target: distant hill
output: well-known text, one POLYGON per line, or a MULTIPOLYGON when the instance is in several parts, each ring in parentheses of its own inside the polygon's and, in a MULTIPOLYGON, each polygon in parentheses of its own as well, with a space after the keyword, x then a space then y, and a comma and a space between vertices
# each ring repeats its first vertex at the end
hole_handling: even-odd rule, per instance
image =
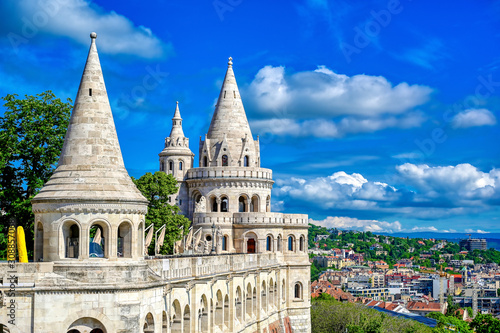
MULTIPOLYGON (((460 239, 464 239, 469 238, 469 234, 465 233, 448 233, 426 232, 417 232, 413 233, 374 233, 381 235, 399 237, 422 238, 430 238, 447 240, 448 241, 458 243, 460 239)), ((486 239, 488 243, 488 248, 492 248, 500 251, 500 233, 472 233, 470 237, 475 238, 486 239)))

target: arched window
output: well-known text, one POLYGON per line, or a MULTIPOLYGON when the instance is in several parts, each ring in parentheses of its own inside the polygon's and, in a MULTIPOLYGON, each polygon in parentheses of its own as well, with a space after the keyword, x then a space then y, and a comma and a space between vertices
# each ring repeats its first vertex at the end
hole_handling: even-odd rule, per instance
POLYGON ((212 197, 211 200, 211 204, 212 212, 217 212, 218 210, 218 205, 216 197, 212 197))
POLYGON ((247 240, 247 253, 256 253, 256 244, 255 239, 251 238, 247 240))
POLYGON ((173 169, 173 162, 171 161, 169 161, 169 170, 172 171, 173 169))
POLYGON ((179 163, 179 170, 183 170, 183 163, 181 160, 179 163))
POLYGON ((128 258, 132 257, 132 225, 128 222, 122 222, 119 226, 118 230, 117 249, 117 257, 123 257, 128 258))
POLYGON ((299 251, 303 252, 304 250, 304 238, 302 235, 299 240, 299 251))
POLYGON ((203 167, 207 167, 208 165, 208 160, 207 156, 204 156, 203 159, 203 167))
POLYGON ((289 236, 288 239, 288 251, 294 251, 294 240, 293 236, 289 236))
POLYGON ((89 230, 89 237, 90 241, 89 248, 89 258, 103 258, 108 256, 108 252, 107 237, 108 229, 106 225, 102 222, 98 222, 93 224, 89 230))
POLYGON ((271 236, 267 236, 266 241, 266 251, 272 251, 272 238, 271 236))
POLYGON ((229 198, 225 197, 221 200, 221 212, 228 212, 229 204, 228 199, 229 198))
POLYGON ((250 157, 246 156, 244 158, 244 167, 248 167, 249 165, 249 158, 250 157))
POLYGON ((250 211, 253 212, 258 212, 259 210, 259 199, 257 195, 254 195, 251 199, 251 207, 250 211))
POLYGON ((143 327, 143 332, 146 333, 154 333, 155 329, 154 326, 154 319, 152 314, 150 313, 148 313, 145 319, 145 321, 143 327))
POLYGON ((302 299, 302 287, 300 283, 296 283, 294 287, 294 297, 297 299, 302 299))
POLYGON ((79 257, 80 233, 80 229, 78 224, 73 221, 65 221, 62 228, 62 233, 64 245, 64 257, 67 258, 75 258, 75 259, 79 257))
POLYGON ((271 211, 270 208, 270 199, 271 199, 269 195, 266 199, 266 212, 270 212, 271 211))
POLYGON ((228 166, 228 157, 227 155, 223 155, 222 158, 222 166, 228 166))
POLYGON ((165 164, 163 160, 160 164, 160 171, 165 171, 165 164))
POLYGON ((223 251, 227 251, 227 238, 228 238, 225 234, 222 239, 222 249, 223 251))
POLYGON ((246 206, 246 198, 244 196, 240 196, 238 200, 238 211, 241 212, 245 212, 247 211, 246 206))

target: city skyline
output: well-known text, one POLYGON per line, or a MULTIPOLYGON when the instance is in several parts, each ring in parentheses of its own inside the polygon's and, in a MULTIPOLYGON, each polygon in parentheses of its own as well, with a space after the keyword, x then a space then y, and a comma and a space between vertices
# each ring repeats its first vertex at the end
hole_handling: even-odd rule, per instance
POLYGON ((382 232, 438 231, 443 232, 498 232, 500 189, 498 112, 500 84, 499 55, 500 2, 469 4, 391 1, 350 4, 317 0, 272 3, 237 1, 220 1, 177 3, 153 1, 147 7, 120 2, 54 0, 43 2, 5 2, 1 4, 4 20, 0 25, 2 54, 0 96, 12 93, 33 95, 50 89, 61 99, 75 98, 82 67, 81 60, 87 54, 89 33, 96 30, 101 63, 123 155, 129 174, 136 177, 159 169, 158 156, 171 129, 171 120, 178 100, 186 135, 198 166, 198 138, 207 132, 229 57, 233 58, 233 66, 253 135, 260 135, 262 167, 274 170, 273 210, 295 212, 307 211, 314 222, 324 226, 382 232))

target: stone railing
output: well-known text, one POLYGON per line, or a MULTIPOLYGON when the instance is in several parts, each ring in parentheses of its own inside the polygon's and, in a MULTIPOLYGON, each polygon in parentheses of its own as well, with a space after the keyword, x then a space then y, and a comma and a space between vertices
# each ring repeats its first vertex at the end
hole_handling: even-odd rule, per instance
POLYGON ((220 178, 259 179, 272 180, 272 170, 270 169, 249 167, 202 167, 198 168, 193 168, 188 171, 186 175, 186 180, 195 179, 220 178))
POLYGON ((167 280, 202 278, 209 276, 252 270, 253 269, 271 267, 277 265, 278 261, 275 253, 265 253, 263 254, 235 254, 213 255, 200 255, 185 257, 172 257, 154 258, 146 260, 147 264, 153 272, 167 280))
POLYGON ((304 226, 308 226, 308 215, 304 214, 288 214, 265 212, 251 212, 231 213, 210 212, 206 213, 193 213, 193 225, 204 224, 210 224, 215 223, 216 225, 227 224, 235 224, 254 225, 263 224, 274 225, 278 224, 304 226))
POLYGON ((232 224, 234 220, 233 217, 233 213, 217 212, 200 212, 198 213, 194 213, 193 216, 193 223, 194 225, 201 224, 210 224, 214 223, 218 225, 223 224, 232 224))

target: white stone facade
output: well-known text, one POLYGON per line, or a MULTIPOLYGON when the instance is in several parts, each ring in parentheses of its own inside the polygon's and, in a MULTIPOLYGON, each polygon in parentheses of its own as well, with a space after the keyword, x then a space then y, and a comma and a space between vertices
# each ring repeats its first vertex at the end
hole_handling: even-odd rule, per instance
POLYGON ((202 233, 202 241, 211 241, 214 236, 220 238, 215 253, 144 258, 144 226, 147 203, 134 186, 124 168, 99 62, 93 33, 91 47, 60 161, 55 173, 33 202, 35 217, 35 263, 0 264, 1 295, 0 310, 0 323, 7 333, 74 333, 267 332, 310 332, 310 266, 307 253, 308 215, 276 213, 271 212, 272 170, 260 168, 259 141, 253 139, 245 114, 230 61, 209 132, 200 144, 200 168, 193 168, 193 154, 182 130, 182 121, 178 106, 174 114, 172 132, 165 142, 165 148, 160 154, 160 170, 174 175, 180 184, 179 194, 174 197, 185 215, 191 219, 193 230, 202 233), (10 277, 15 277, 13 294, 10 290, 10 277), (12 319, 10 304, 14 304, 14 323, 12 319))

